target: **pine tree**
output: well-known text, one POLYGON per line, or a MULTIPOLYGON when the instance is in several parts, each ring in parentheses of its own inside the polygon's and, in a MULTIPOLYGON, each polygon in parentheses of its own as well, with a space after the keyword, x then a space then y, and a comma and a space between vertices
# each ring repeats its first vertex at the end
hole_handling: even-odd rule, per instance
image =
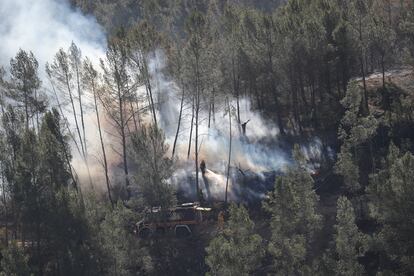
POLYGON ((359 168, 354 160, 353 156, 350 148, 345 145, 341 146, 341 151, 338 155, 337 162, 335 166, 335 172, 341 175, 343 178, 345 186, 347 192, 353 193, 359 191, 361 187, 359 183, 359 168))
MULTIPOLYGON (((268 251, 272 255, 274 271, 277 275, 283 275, 306 274, 310 273, 309 261, 310 257, 309 252, 316 233, 321 227, 321 217, 317 211, 317 206, 319 198, 313 189, 313 179, 305 169, 300 165, 302 157, 298 157, 297 161, 299 164, 287 170, 286 174, 277 179, 273 191, 269 193, 268 197, 263 204, 264 209, 271 215, 270 226, 272 235, 268 247, 268 251)), ((296 146, 295 156, 301 155, 296 146)))
POLYGON ((99 92, 99 77, 98 73, 93 66, 91 61, 87 58, 84 62, 83 67, 84 74, 83 75, 83 81, 85 86, 90 92, 92 94, 94 111, 95 111, 96 119, 98 130, 102 154, 102 160, 104 171, 107 190, 109 200, 113 206, 114 202, 112 198, 111 192, 111 188, 109 174, 107 154, 103 135, 103 131, 101 123, 101 116, 100 109, 98 105, 100 103, 99 98, 100 97, 99 92))
POLYGON ((13 193, 15 196, 16 211, 18 215, 18 220, 20 231, 20 238, 24 244, 25 243, 29 232, 31 231, 31 227, 40 223, 39 219, 41 215, 39 208, 40 196, 40 188, 38 180, 39 175, 38 170, 39 157, 38 142, 37 136, 32 129, 24 131, 21 135, 21 142, 19 150, 17 154, 16 163, 14 174, 14 189, 13 193))
POLYGON ((369 2, 361 0, 353 0, 349 1, 348 8, 348 23, 350 24, 354 42, 357 46, 360 71, 360 75, 362 76, 363 90, 362 104, 364 114, 369 114, 368 105, 368 95, 367 91, 366 78, 367 66, 366 61, 367 49, 369 44, 368 33, 368 24, 369 16, 368 12, 369 8, 369 2))
POLYGON ((38 74, 38 62, 32 52, 27 52, 20 49, 15 58, 11 59, 10 64, 10 72, 12 76, 12 86, 14 91, 12 91, 11 96, 13 98, 17 101, 23 104, 23 108, 25 116, 25 121, 26 129, 28 129, 33 115, 43 110, 43 104, 37 97, 37 91, 41 84, 38 74))
POLYGON ((28 276, 32 275, 28 264, 29 260, 28 255, 25 254, 24 250, 15 243, 13 243, 6 249, 2 250, 1 254, 2 258, 0 264, 0 276, 28 276))
POLYGON ((360 232, 355 222, 355 216, 354 209, 351 202, 345 197, 342 196, 338 198, 337 205, 337 217, 336 215, 337 224, 335 225, 334 248, 332 251, 328 252, 328 262, 330 266, 332 274, 345 276, 358 275, 365 275, 364 268, 358 261, 358 258, 364 255, 366 248, 366 236, 360 232))
POLYGON ((35 234, 35 249, 37 253, 35 256, 39 274, 66 275, 82 275, 87 274, 94 275, 98 273, 96 261, 93 256, 93 249, 88 245, 91 237, 84 213, 84 202, 80 188, 76 189, 76 185, 70 164, 71 160, 67 138, 63 132, 60 115, 55 109, 45 114, 39 134, 37 147, 39 159, 36 165, 38 174, 37 183, 39 198, 36 204, 35 216, 37 224, 33 230, 35 234), (51 256, 50 252, 55 252, 51 256))
POLYGON ((73 176, 71 164, 72 155, 71 155, 67 137, 64 134, 61 124, 61 116, 55 108, 51 112, 47 112, 44 116, 40 134, 39 133, 40 143, 39 148, 41 156, 41 162, 40 164, 42 172, 46 177, 43 181, 43 185, 47 185, 54 189, 57 189, 61 187, 66 187, 71 184, 78 189, 75 177, 73 176), (72 183, 68 182, 72 181, 72 183))
POLYGON ((100 225, 100 229, 98 233, 99 242, 107 259, 103 259, 104 270, 107 275, 131 275, 141 274, 145 275, 151 272, 152 268, 152 260, 146 251, 145 247, 141 246, 138 239, 130 233, 130 224, 136 217, 132 211, 124 207, 119 201, 113 211, 108 212, 100 225))
POLYGON ((369 163, 373 168, 374 164, 374 155, 372 142, 372 138, 376 135, 379 124, 379 121, 372 115, 365 115, 361 108, 363 99, 363 94, 357 81, 353 81, 348 84, 348 89, 345 96, 341 101, 341 103, 345 109, 345 114, 341 120, 338 133, 338 137, 343 143, 341 147, 341 151, 338 157, 335 169, 337 173, 343 177, 347 192, 354 193, 360 190, 361 186, 359 182, 359 175, 360 173, 358 165, 361 159, 369 163))
POLYGON ((264 254, 262 246, 262 240, 260 236, 254 233, 254 224, 249 217, 247 209, 245 207, 232 204, 229 210, 229 220, 226 224, 224 230, 217 237, 210 241, 209 245, 206 249, 207 255, 206 262, 211 271, 206 275, 252 275, 259 265, 264 254))
POLYGON ((10 211, 13 219, 12 238, 17 239, 18 237, 18 229, 20 213, 19 212, 19 204, 21 191, 16 183, 16 172, 17 162, 22 142, 22 134, 25 128, 23 112, 16 110, 10 105, 3 109, 2 110, 2 124, 4 136, 4 142, 5 150, 2 155, 3 179, 7 184, 8 195, 10 199, 10 211))
POLYGON ((399 265, 400 272, 408 275, 414 273, 414 268, 413 264, 414 256, 414 241, 412 238, 412 233, 414 218, 411 211, 414 207, 413 203, 414 201, 414 156, 409 152, 402 154, 397 147, 391 144, 389 149, 389 153, 383 170, 372 176, 368 190, 371 201, 370 208, 372 216, 377 220, 381 227, 376 237, 377 242, 380 244, 379 248, 385 252, 386 256, 382 261, 380 269, 390 269, 389 265, 394 262, 399 265))
POLYGON ((167 209, 176 205, 175 188, 166 181, 171 177, 173 170, 173 163, 171 159, 166 156, 168 149, 163 132, 154 125, 147 126, 142 126, 138 133, 134 134, 131 140, 132 147, 135 153, 134 158, 135 163, 138 167, 137 173, 135 175, 135 181, 138 186, 137 188, 147 206, 155 207, 159 206, 164 209, 167 209))
POLYGON ((195 142, 194 149, 194 160, 196 172, 195 181, 195 190, 197 195, 199 195, 199 153, 200 149, 199 144, 199 126, 201 123, 201 113, 203 94, 205 90, 203 78, 203 73, 206 68, 203 68, 203 63, 207 57, 206 52, 207 52, 206 37, 207 36, 206 29, 206 20, 204 15, 198 11, 194 11, 189 17, 186 26, 186 31, 189 36, 185 50, 187 58, 186 63, 193 75, 192 76, 193 81, 192 84, 193 93, 192 98, 193 105, 192 106, 193 110, 190 131, 190 140, 188 154, 190 154, 190 150, 192 138, 193 123, 195 127, 194 142, 195 142))
POLYGON ((127 48, 124 41, 118 38, 114 38, 109 43, 105 60, 101 60, 101 67, 103 71, 103 76, 104 84, 100 99, 113 128, 115 129, 115 135, 119 138, 121 149, 120 154, 122 158, 125 182, 125 187, 127 191, 127 197, 130 198, 130 186, 127 145, 128 141, 128 126, 134 115, 127 110, 128 103, 134 100, 136 84, 129 74, 129 64, 127 48))
MULTIPOLYGON (((156 100, 161 96, 158 90, 158 97, 157 98, 154 89, 155 88, 153 77, 157 78, 159 76, 151 76, 151 63, 156 56, 156 50, 159 48, 162 41, 161 36, 152 25, 144 21, 133 28, 129 31, 127 39, 128 39, 130 50, 129 56, 134 67, 138 69, 139 75, 137 76, 146 89, 148 103, 148 107, 151 111, 153 119, 153 124, 158 128, 157 114, 158 104, 156 100)), ((157 66, 156 64, 152 64, 152 66, 157 66)), ((156 71, 159 68, 155 68, 156 71)))
MULTIPOLYGON (((393 58, 395 45, 396 35, 395 31, 392 25, 392 20, 389 14, 385 11, 387 3, 383 0, 381 1, 375 1, 371 9, 372 9, 369 23, 370 33, 369 31, 370 39, 370 43, 378 56, 379 56, 380 65, 382 76, 382 81, 383 89, 386 89, 385 82, 385 73, 386 67, 390 62, 393 58)), ((391 6, 389 11, 391 13, 391 6)))
POLYGON ((78 120, 78 112, 76 108, 75 97, 74 90, 77 89, 74 83, 74 78, 77 78, 73 74, 71 66, 70 56, 61 48, 56 54, 54 59, 51 65, 47 64, 46 69, 47 74, 54 79, 57 84, 59 90, 64 97, 65 100, 69 98, 70 107, 75 125, 77 136, 77 140, 74 142, 80 144, 80 152, 79 152, 82 157, 86 157, 85 150, 84 140, 82 137, 81 127, 78 120))
POLYGON ((85 154, 84 158, 87 159, 87 152, 86 135, 85 131, 84 112, 84 106, 82 102, 83 93, 81 85, 82 77, 83 73, 82 62, 82 55, 81 50, 77 47, 75 43, 72 42, 68 52, 69 62, 73 77, 74 78, 75 88, 77 91, 77 97, 79 104, 79 110, 81 121, 82 133, 83 143, 85 150, 85 154))

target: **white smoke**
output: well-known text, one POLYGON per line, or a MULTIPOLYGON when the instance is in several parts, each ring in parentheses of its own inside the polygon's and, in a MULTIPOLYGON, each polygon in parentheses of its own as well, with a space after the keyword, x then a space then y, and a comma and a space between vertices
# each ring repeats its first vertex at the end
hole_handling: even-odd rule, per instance
MULTIPOLYGON (((238 180, 240 174, 248 173, 258 175, 271 171, 283 171, 291 162, 285 150, 278 143, 279 131, 276 125, 265 120, 258 112, 253 110, 249 98, 243 98, 239 100, 240 112, 240 119, 242 123, 250 120, 246 128, 246 136, 244 136, 234 113, 231 117, 231 133, 232 139, 228 196, 230 200, 239 199, 240 187, 238 180)), ((204 109, 200 112, 199 133, 199 161, 204 160, 208 168, 203 176, 200 171, 199 180, 200 186, 206 198, 217 200, 224 200, 225 188, 227 180, 228 158, 230 143, 230 125, 229 116, 225 109, 217 104, 214 121, 211 117, 209 128, 208 123, 209 111, 204 109)), ((181 88, 172 80, 166 78, 162 72, 166 63, 166 59, 162 51, 156 51, 150 60, 149 66, 152 79, 152 84, 157 98, 157 116, 159 125, 165 133, 167 142, 171 150, 175 139, 180 109, 181 88)), ((194 152, 195 148, 195 130, 193 129, 192 145, 189 160, 187 158, 191 120, 191 104, 187 98, 187 102, 184 107, 181 125, 176 147, 177 169, 170 181, 183 190, 187 192, 187 196, 194 198, 195 194, 194 182, 196 177, 195 172, 194 152)), ((229 104, 233 107, 237 106, 235 99, 229 104)), ((223 99, 217 98, 217 102, 223 102, 223 99)), ((147 117, 148 122, 152 119, 147 117)))
MULTIPOLYGON (((93 17, 83 15, 80 11, 71 8, 66 0, 0 0, 0 65, 7 67, 11 58, 21 49, 33 52, 40 64, 39 70, 44 86, 48 85, 44 72, 44 63, 52 61, 55 54, 60 48, 67 50, 73 41, 80 49, 84 55, 96 62, 105 55, 106 37, 102 28, 93 17)), ((243 98, 239 101, 241 122, 250 121, 247 125, 246 138, 242 135, 235 116, 232 116, 232 157, 230 163, 231 170, 229 188, 229 198, 236 198, 237 172, 251 172, 260 176, 269 171, 281 171, 292 162, 285 147, 279 143, 279 131, 276 125, 267 121, 257 112, 253 110, 249 99, 243 98)), ((200 160, 205 160, 208 169, 204 179, 200 176, 200 183, 208 183, 210 192, 215 199, 222 199, 227 174, 229 143, 229 118, 223 108, 218 107, 209 129, 207 121, 208 113, 205 109, 200 114, 199 134, 200 160)), ((166 58, 161 51, 157 51, 151 56, 149 65, 157 108, 157 114, 159 125, 165 132, 168 144, 173 145, 177 126, 180 103, 180 89, 175 82, 166 78, 162 72, 166 63, 166 58)), ((187 183, 188 189, 192 191, 195 174, 194 151, 194 140, 189 161, 187 158, 191 110, 187 101, 185 108, 177 146, 178 168, 171 180, 172 183, 187 183)), ((95 116, 92 111, 85 118, 87 126, 87 137, 90 156, 89 162, 95 183, 103 183, 103 176, 100 154, 95 116)), ((316 142, 309 147, 304 145, 303 149, 308 157, 320 154, 320 143, 316 142)), ((86 174, 84 162, 75 154, 74 164, 77 171, 84 178, 86 174)), ((111 169, 115 170, 117 158, 109 158, 114 162, 111 169)), ((149 111, 144 121, 150 122, 151 118, 149 111)), ((105 138, 108 144, 113 140, 108 134, 105 138)), ((111 146, 107 144, 107 150, 111 152, 111 146)), ((139 93, 146 94, 142 87, 139 93)), ((68 112, 67 116, 70 121, 72 116, 68 112)), ((233 100, 230 105, 237 106, 233 100)), ((117 155, 112 151, 111 155, 117 155)), ((206 192, 207 187, 203 186, 206 192)))
POLYGON ((102 28, 93 17, 83 15, 80 11, 72 9, 66 0, 0 0, 0 35, 1 39, 0 48, 0 64, 7 67, 11 58, 14 57, 20 48, 24 50, 33 52, 39 62, 39 73, 44 77, 44 66, 46 62, 51 61, 56 52, 61 48, 66 50, 70 45, 72 41, 82 50, 83 54, 97 61, 104 54, 106 41, 105 34, 102 28))
MULTIPOLYGON (((249 121, 246 128, 246 138, 241 134, 241 127, 233 114, 232 118, 232 165, 259 173, 263 171, 279 170, 289 163, 283 150, 277 146, 279 130, 276 125, 264 120, 260 114, 252 109, 250 99, 243 98, 239 100, 241 122, 249 121), (271 146, 266 144, 264 140, 273 142, 271 146)), ((166 134, 167 142, 172 146, 174 141, 178 122, 180 103, 180 89, 174 81, 166 79, 162 71, 166 62, 162 51, 156 51, 150 63, 150 72, 152 76, 153 87, 157 94, 158 104, 158 110, 157 115, 160 126, 166 134)), ((208 110, 202 110, 200 115, 199 134, 200 161, 205 160, 209 167, 224 173, 227 162, 230 138, 229 117, 225 110, 222 108, 216 111, 215 119, 208 128, 208 110)), ((177 145, 178 158, 186 160, 189 138, 189 130, 191 126, 191 108, 187 106, 184 112, 177 145)), ((194 157, 194 140, 193 143, 190 158, 194 157)), ((231 106, 236 106, 236 102, 232 101, 231 106)), ((224 99, 216 99, 221 102, 224 99)))
MULTIPOLYGON (((279 130, 277 125, 263 118, 259 112, 253 109, 250 99, 242 97, 239 101, 241 123, 249 121, 246 127, 246 135, 242 134, 242 129, 238 122, 235 113, 231 117, 231 131, 232 137, 229 186, 228 196, 230 200, 240 200, 240 194, 248 191, 248 197, 263 198, 264 191, 258 187, 241 187, 251 179, 254 183, 247 183, 247 185, 254 185, 258 182, 268 181, 264 175, 270 172, 276 172, 283 173, 287 167, 293 163, 291 150, 293 145, 280 141, 279 130)), ((217 109, 214 119, 208 128, 208 110, 203 109, 200 113, 199 134, 199 161, 204 160, 207 165, 206 174, 199 174, 199 182, 205 196, 217 200, 224 200, 224 195, 228 170, 228 157, 230 145, 230 125, 228 114, 223 107, 217 109)), ((159 125, 166 134, 167 143, 172 147, 176 133, 180 108, 181 89, 174 81, 169 79, 162 73, 166 62, 166 58, 162 51, 156 51, 151 57, 149 66, 157 102, 157 116, 159 125)), ((191 104, 188 98, 183 114, 176 150, 177 163, 178 167, 170 181, 188 192, 189 197, 194 197, 195 193, 194 182, 195 182, 194 129, 190 156, 187 160, 188 145, 191 122, 191 104)), ((300 147, 307 161, 307 166, 310 173, 314 173, 319 170, 323 156, 322 149, 323 145, 321 140, 316 136, 306 141, 300 141, 300 147)), ((232 108, 236 109, 236 101, 232 100, 230 104, 232 108)), ((328 148, 329 158, 333 158, 332 150, 328 148)), ((224 98, 216 100, 223 103, 224 98)), ((147 117, 148 122, 152 119, 147 117)))
MULTIPOLYGON (((92 16, 85 16, 82 12, 71 7, 67 0, 0 0, 0 66, 8 68, 10 60, 20 49, 33 52, 39 63, 39 74, 43 84, 43 88, 49 96, 51 106, 56 106, 56 99, 45 73, 45 64, 52 61, 58 50, 62 48, 67 51, 73 41, 81 49, 83 57, 87 56, 94 64, 99 64, 99 59, 104 56, 106 49, 106 36, 103 29, 92 16)), ((89 164, 92 172, 97 172, 94 176, 101 175, 102 167, 99 161, 97 146, 97 129, 94 115, 90 113, 85 116, 88 143, 91 148, 89 164)), ((72 151, 74 155, 73 163, 76 173, 84 182, 88 183, 84 162, 72 144, 72 151)), ((73 122, 73 114, 64 108, 65 115, 69 121, 73 122)), ((64 96, 57 90, 60 103, 64 103, 64 96)), ((96 182, 100 182, 101 178, 97 177, 96 182)), ((84 103, 90 101, 85 98, 84 103)))

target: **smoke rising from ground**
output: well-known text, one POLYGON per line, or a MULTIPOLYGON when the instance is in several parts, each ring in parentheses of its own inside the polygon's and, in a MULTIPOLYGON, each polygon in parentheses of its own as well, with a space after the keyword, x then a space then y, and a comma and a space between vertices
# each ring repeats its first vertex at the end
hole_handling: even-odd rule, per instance
MULTIPOLYGON (((244 98, 240 100, 240 115, 242 123, 248 120, 250 120, 246 128, 246 137, 241 132, 241 127, 238 123, 234 113, 231 117, 232 123, 232 152, 234 165, 239 166, 244 169, 249 169, 256 172, 279 169, 288 164, 284 151, 276 146, 279 132, 277 126, 264 120, 260 114, 252 109, 250 99, 244 98), (272 141, 272 147, 266 146, 266 141, 272 141)), ((211 167, 221 171, 227 166, 230 132, 229 125, 229 118, 228 114, 223 107, 218 107, 213 119, 212 114, 210 129, 208 126, 208 110, 202 109, 200 116, 199 132, 200 150, 200 160, 205 160, 207 164, 211 167)), ((160 126, 166 134, 167 142, 172 146, 175 136, 178 122, 180 103, 180 89, 173 81, 169 80, 161 73, 165 63, 165 57, 161 51, 157 51, 154 56, 150 65, 154 85, 158 100, 158 116, 160 126)), ((189 135, 189 130, 191 126, 191 107, 189 103, 190 99, 187 99, 177 145, 177 150, 179 159, 183 160, 187 159, 187 155, 189 135)), ((192 149, 190 159, 194 157, 194 147, 192 144, 192 149)), ((235 107, 237 102, 232 101, 230 106, 235 107)), ((217 102, 222 102, 224 98, 217 98, 217 102)))
MULTIPOLYGON (((229 199, 234 200, 239 200, 242 193, 241 183, 246 181, 245 175, 249 175, 250 179, 257 177, 265 181, 265 174, 269 172, 283 172, 293 161, 291 155, 291 148, 280 140, 278 127, 273 123, 264 119, 258 111, 254 110, 248 97, 239 100, 241 124, 248 121, 245 136, 240 125, 237 121, 236 113, 232 112, 231 120, 232 148, 230 166, 229 199)), ((209 112, 205 108, 201 111, 199 128, 200 154, 199 161, 204 160, 207 165, 206 174, 199 174, 199 182, 205 197, 216 200, 224 200, 230 142, 230 127, 229 116, 224 107, 218 107, 216 113, 211 116, 211 127, 208 127, 209 112)), ((177 128, 179 114, 181 89, 172 81, 166 78, 162 73, 166 58, 161 51, 156 51, 152 57, 150 65, 150 71, 158 105, 157 117, 160 125, 166 135, 166 139, 169 145, 173 145, 177 128)), ((176 153, 178 168, 170 181, 182 190, 187 191, 190 197, 195 197, 194 185, 195 179, 194 146, 194 136, 193 136, 190 156, 187 160, 187 155, 191 122, 191 102, 188 98, 184 108, 183 118, 177 143, 176 153)), ((308 163, 308 167, 310 174, 318 169, 322 156, 322 141, 316 137, 307 142, 302 143, 300 147, 308 163)), ((248 197, 262 198, 264 194, 254 187, 247 187, 248 197)), ((235 110, 236 100, 230 102, 231 109, 235 110)), ((217 102, 223 102, 224 98, 217 98, 217 102)), ((147 117, 145 121, 150 122, 152 117, 147 117)))
MULTIPOLYGON (((2 40, 0 46, 0 65, 7 67, 11 58, 15 56, 19 48, 33 52, 39 61, 39 72, 43 80, 44 88, 48 89, 49 81, 44 77, 44 63, 52 61, 54 55, 61 47, 66 51, 73 41, 81 49, 83 56, 87 56, 95 63, 104 56, 106 41, 104 32, 94 18, 86 16, 70 7, 66 0, 0 0, 0 36, 2 40)), ((240 118, 242 123, 250 120, 246 128, 246 135, 243 134, 234 114, 232 116, 232 155, 230 166, 229 199, 237 199, 240 193, 240 180, 244 174, 252 174, 264 178, 265 173, 271 171, 281 171, 292 162, 290 156, 290 149, 279 141, 279 131, 276 125, 264 119, 257 111, 253 110, 249 99, 243 97, 240 102, 240 118)), ((230 132, 228 114, 223 106, 217 105, 217 110, 211 118, 211 128, 208 127, 208 110, 202 110, 200 116, 199 133, 200 161, 205 160, 207 167, 206 173, 199 175, 201 186, 205 195, 212 199, 223 200, 228 162, 230 132)), ((157 115, 161 129, 165 132, 167 142, 172 149, 178 122, 181 90, 174 81, 167 78, 163 72, 166 62, 166 58, 161 50, 150 55, 149 65, 155 99, 157 103, 157 115)), ((176 151, 177 168, 170 182, 194 194, 195 165, 194 161, 194 135, 192 141, 191 154, 187 161, 187 155, 191 117, 191 108, 190 99, 186 100, 176 151)), ((87 129, 86 135, 89 152, 89 164, 95 188, 101 188, 105 186, 100 152, 96 119, 91 109, 86 109, 87 113, 85 118, 87 129)), ((122 173, 119 168, 121 158, 116 152, 119 144, 118 140, 110 135, 111 127, 102 115, 103 124, 107 132, 104 138, 106 142, 113 183, 122 178, 122 173)), ((74 156, 73 164, 85 187, 89 183, 84 162, 72 145, 74 156)), ((308 145, 301 146, 308 159, 320 159, 321 143, 317 138, 308 145)), ((152 123, 152 115, 148 112, 142 119, 146 123, 152 123)), ((138 92, 145 98, 145 89, 140 88, 138 92)), ((51 95, 51 106, 55 105, 55 97, 51 95)), ((69 121, 73 120, 73 115, 68 112, 67 116, 69 121)), ((224 102, 223 98, 218 97, 216 102, 224 102)), ((237 103, 233 100, 230 104, 234 108, 237 103)), ((254 186, 249 193, 255 194, 254 186)), ((264 196, 258 192, 257 197, 264 196)))
POLYGON ((0 0, 0 35, 1 39, 0 48, 0 64, 6 66, 9 64, 10 58, 14 57, 20 48, 34 53, 39 62, 39 70, 42 75, 44 74, 44 66, 46 62, 50 61, 57 51, 61 48, 67 49, 73 40, 81 49, 84 55, 97 60, 104 53, 106 37, 102 28, 93 17, 83 15, 82 13, 71 8, 66 0, 0 0))
MULTIPOLYGON (((56 106, 56 98, 51 91, 49 81, 46 77, 45 70, 45 64, 52 61, 55 54, 61 47, 66 51, 73 41, 81 49, 83 57, 88 56, 94 64, 99 64, 99 59, 104 56, 106 48, 106 37, 103 28, 99 25, 94 17, 84 15, 70 6, 67 0, 0 0, 0 66, 7 68, 10 61, 20 49, 33 52, 39 63, 39 74, 42 80, 43 86, 49 96, 51 106, 56 106)), ((91 147, 95 148, 96 134, 96 123, 92 114, 85 117, 87 128, 87 137, 92 143, 91 147)), ((76 173, 82 180, 87 175, 83 160, 74 149, 74 165, 76 169, 76 173)), ((92 156, 97 151, 93 150, 90 163, 92 172, 100 173, 102 169, 98 157, 92 156)), ((69 121, 74 121, 71 115, 68 111, 66 115, 69 121)), ((61 104, 65 100, 59 94, 61 104)))

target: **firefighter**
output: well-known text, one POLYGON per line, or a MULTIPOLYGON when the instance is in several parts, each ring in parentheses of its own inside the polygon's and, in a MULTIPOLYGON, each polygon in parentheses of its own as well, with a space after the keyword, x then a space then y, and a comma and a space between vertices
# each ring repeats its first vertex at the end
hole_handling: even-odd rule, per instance
POLYGON ((246 127, 248 122, 249 124, 250 119, 247 121, 242 124, 241 123, 242 128, 242 132, 245 137, 246 135, 246 127))
POLYGON ((200 169, 203 175, 205 174, 206 170, 206 164, 204 160, 202 160, 200 164, 200 169))

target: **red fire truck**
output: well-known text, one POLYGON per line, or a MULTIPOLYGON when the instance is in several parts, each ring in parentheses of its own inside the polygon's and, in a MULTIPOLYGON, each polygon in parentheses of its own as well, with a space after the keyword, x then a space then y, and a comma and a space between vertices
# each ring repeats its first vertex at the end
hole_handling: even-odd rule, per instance
POLYGON ((143 219, 136 224, 136 233, 142 238, 148 238, 154 236, 161 236, 172 232, 177 238, 182 238, 191 236, 196 226, 212 218, 212 209, 207 207, 201 207, 199 203, 186 203, 164 211, 157 207, 147 210, 143 219))

